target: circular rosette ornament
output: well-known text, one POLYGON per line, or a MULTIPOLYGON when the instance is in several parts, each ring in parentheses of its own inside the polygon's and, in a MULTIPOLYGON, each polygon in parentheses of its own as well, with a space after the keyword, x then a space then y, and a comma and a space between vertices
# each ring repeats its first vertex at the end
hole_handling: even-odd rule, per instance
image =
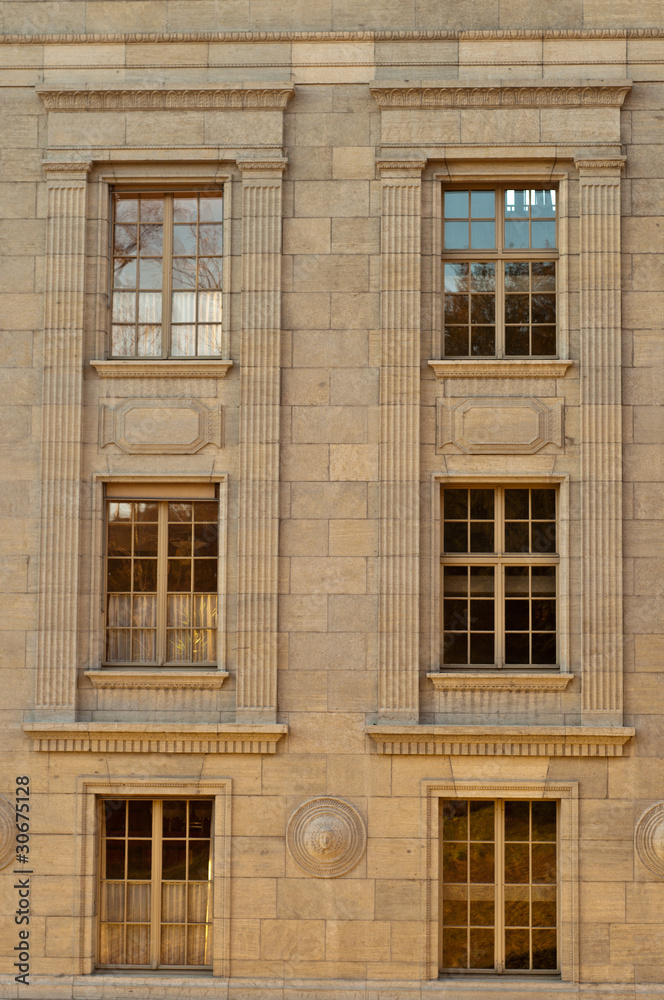
POLYGON ((5 798, 0 798, 0 869, 5 868, 15 856, 16 851, 15 840, 16 829, 15 826, 15 810, 11 803, 5 798))
POLYGON ((664 879, 664 802, 659 802, 644 812, 637 824, 635 834, 635 844, 638 855, 645 868, 658 878, 664 879))
POLYGON ((304 803, 292 814, 287 827, 287 844, 290 855, 302 870, 315 877, 329 878, 341 876, 355 867, 366 850, 366 831, 362 818, 353 807, 341 799, 324 797, 319 797, 304 803))

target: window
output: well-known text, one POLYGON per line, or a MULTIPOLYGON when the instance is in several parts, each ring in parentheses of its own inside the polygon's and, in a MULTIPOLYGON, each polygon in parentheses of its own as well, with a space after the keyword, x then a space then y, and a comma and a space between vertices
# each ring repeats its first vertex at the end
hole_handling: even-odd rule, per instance
POLYGON ((159 491, 153 486, 145 496, 136 497, 137 490, 121 484, 108 484, 106 503, 106 665, 175 666, 217 664, 218 558, 218 531, 219 505, 214 486, 184 487, 180 490, 169 488, 162 491, 162 499, 154 495, 159 491))
POLYGON ((557 802, 550 800, 526 801, 441 799, 441 930, 440 967, 442 973, 554 973, 558 971, 558 915, 557 802))
POLYGON ((212 880, 211 865, 212 799, 109 799, 101 800, 100 885, 98 964, 104 967, 177 968, 211 966, 212 880))
POLYGON ((444 667, 469 668, 506 667, 513 669, 533 666, 554 668, 559 662, 557 647, 557 515, 558 492, 555 487, 488 487, 472 486, 442 488, 442 580, 441 584, 443 628, 441 661, 444 667))
POLYGON ((445 190, 443 194, 443 253, 444 321, 443 356, 449 358, 495 357, 555 357, 557 353, 556 324, 556 278, 558 254, 556 248, 556 188, 520 189, 501 187, 496 189, 445 190))
POLYGON ((114 358, 220 357, 222 350, 223 197, 220 189, 202 192, 177 192, 173 193, 129 192, 115 193, 113 200, 112 238, 113 252, 110 355, 114 358))

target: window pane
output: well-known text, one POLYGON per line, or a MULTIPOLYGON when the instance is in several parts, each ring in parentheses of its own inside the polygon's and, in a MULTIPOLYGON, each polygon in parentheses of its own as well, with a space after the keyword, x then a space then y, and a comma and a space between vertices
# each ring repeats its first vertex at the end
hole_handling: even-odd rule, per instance
POLYGON ((469 245, 469 231, 467 222, 445 222, 445 247, 448 249, 468 249, 469 245))
POLYGON ((138 221, 138 195, 130 194, 123 195, 119 194, 115 196, 115 219, 117 223, 132 222, 138 221))
POLYGON ((196 318, 196 294, 193 292, 173 292, 172 297, 172 321, 175 323, 193 323, 196 318))
POLYGON ((468 291, 469 265, 466 263, 446 263, 444 266, 444 290, 447 292, 455 292, 468 291))
POLYGON ((199 225, 199 241, 198 250, 199 254, 208 256, 221 255, 223 250, 222 243, 222 234, 223 228, 221 224, 215 225, 199 225))
POLYGON ((445 352, 445 356, 452 357, 466 356, 469 352, 469 344, 468 327, 446 326, 444 332, 445 352))
POLYGON ((529 224, 527 220, 521 221, 505 220, 505 247, 508 249, 524 249, 529 247, 529 224))
POLYGON ((197 251, 197 228, 195 224, 189 225, 174 225, 173 230, 173 253, 176 255, 195 255, 197 251))
POLYGON ((161 355, 161 326, 151 325, 142 325, 138 327, 137 336, 137 347, 136 354, 140 357, 157 357, 161 355))
POLYGON ((199 293, 198 298, 198 320, 202 323, 216 323, 220 322, 222 315, 222 293, 219 291, 208 291, 199 293))
POLYGON ((137 252, 138 230, 136 225, 116 225, 114 228, 113 253, 119 256, 135 256, 137 252))
POLYGON ((555 842, 556 838, 556 818, 557 812, 556 803, 552 801, 532 802, 532 837, 534 841, 540 841, 555 842))
POLYGON ((495 223, 492 221, 473 221, 470 226, 471 232, 471 247, 474 249, 490 249, 495 247, 495 223))
POLYGON ((159 223, 163 222, 163 199, 161 196, 151 197, 143 195, 140 199, 140 219, 142 223, 159 223))
POLYGON ((199 214, 201 222, 221 222, 223 219, 223 199, 219 196, 207 196, 201 195, 199 202, 199 214))
POLYGON ((556 193, 555 189, 546 189, 542 190, 531 190, 531 216, 535 218, 554 218, 556 213, 556 193))
POLYGON ((221 356, 222 350, 222 327, 218 324, 213 325, 198 326, 198 342, 197 353, 201 356, 221 356))
POLYGON ((194 195, 181 195, 173 198, 173 214, 174 222, 178 223, 183 222, 195 222, 197 218, 197 197, 194 195))
POLYGON ((505 930, 505 946, 506 956, 505 965, 507 970, 528 970, 530 967, 530 953, 529 930, 505 930))
POLYGON ((467 968, 467 929, 463 929, 449 928, 444 931, 443 938, 443 968, 467 968))
POLYGON ((138 316, 139 322, 155 324, 161 322, 161 312, 162 302, 160 293, 152 292, 141 292, 138 297, 138 316))
POLYGON ((554 248, 556 244, 556 229, 555 222, 533 220, 531 224, 531 231, 532 247, 536 249, 543 249, 554 248))
POLYGON ((557 950, 556 941, 557 935, 555 930, 533 930, 532 934, 533 940, 533 959, 532 968, 539 970, 557 970, 557 950))
POLYGON ((142 225, 140 228, 139 251, 140 255, 144 257, 161 257, 163 252, 163 227, 160 225, 142 225))
POLYGON ((469 213, 469 191, 446 191, 444 195, 444 212, 445 218, 463 219, 468 217, 469 213))
POLYGON ((173 356, 195 356, 196 352, 196 328, 193 324, 189 326, 183 325, 172 326, 171 345, 171 352, 173 356))
POLYGON ((136 259, 120 258, 115 260, 114 267, 114 288, 136 288, 137 276, 137 264, 136 259))
POLYGON ((221 289, 222 284, 223 260, 221 257, 199 257, 198 262, 198 287, 202 289, 221 289))
POLYGON ((495 216, 495 193, 493 190, 483 191, 471 191, 471 218, 493 219, 495 216))
POLYGON ((123 879, 125 876, 125 840, 118 840, 108 839, 105 844, 106 856, 105 879, 123 879))
POLYGON ((173 289, 188 289, 195 290, 196 286, 196 257, 181 257, 173 259, 172 276, 173 289))
POLYGON ((163 842, 162 855, 162 878, 165 880, 182 880, 186 879, 186 840, 169 840, 165 839, 163 842))
POLYGON ((149 259, 141 259, 139 265, 139 282, 138 287, 142 289, 162 289, 163 268, 161 260, 149 259))
POLYGON ((472 969, 491 969, 494 965, 494 934, 493 929, 483 929, 473 928, 470 932, 470 956, 469 967, 472 969))
POLYGON ((128 822, 127 832, 130 837, 151 837, 152 831, 152 802, 149 800, 129 800, 127 804, 128 822))
POLYGON ((530 198, 530 192, 527 190, 520 190, 508 189, 505 193, 505 218, 527 218, 529 214, 530 198))

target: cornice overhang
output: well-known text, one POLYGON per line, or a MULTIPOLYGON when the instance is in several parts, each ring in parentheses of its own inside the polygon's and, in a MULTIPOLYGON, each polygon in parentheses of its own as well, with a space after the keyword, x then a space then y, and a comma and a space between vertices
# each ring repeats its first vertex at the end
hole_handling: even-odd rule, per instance
POLYGON ((138 753, 172 753, 217 754, 225 753, 268 754, 275 753, 277 744, 288 731, 287 725, 239 724, 180 724, 104 722, 58 723, 25 723, 22 730, 31 738, 34 751, 111 753, 115 752, 138 753))
POLYGON ((447 81, 390 81, 370 84, 370 90, 381 110, 412 108, 432 109, 469 108, 579 107, 621 107, 632 85, 630 80, 563 81, 497 81, 493 84, 455 80, 447 81))
POLYGON ((624 727, 472 726, 414 725, 406 726, 384 724, 365 727, 365 732, 374 742, 379 753, 387 755, 486 756, 589 757, 622 757, 624 744, 636 734, 633 728, 624 727))
POLYGON ((47 111, 100 111, 219 110, 283 110, 294 93, 294 85, 289 82, 214 84, 193 87, 185 86, 153 87, 77 86, 52 88, 44 86, 35 89, 47 111))

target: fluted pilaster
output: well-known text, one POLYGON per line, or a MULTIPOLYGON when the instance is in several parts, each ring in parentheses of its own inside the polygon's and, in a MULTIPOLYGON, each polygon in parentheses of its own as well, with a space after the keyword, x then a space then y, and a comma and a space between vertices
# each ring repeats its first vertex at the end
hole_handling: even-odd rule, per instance
POLYGON ((581 383, 581 520, 583 537, 582 552, 582 614, 583 720, 585 724, 621 725, 623 717, 622 600, 622 499, 620 235, 620 178, 624 157, 602 159, 578 157, 576 163, 580 173, 580 361, 581 383))
POLYGON ((251 161, 238 161, 243 173, 242 318, 239 497, 237 667, 237 720, 245 722, 268 722, 276 720, 277 690, 277 607, 279 444, 281 211, 282 173, 286 161, 251 161))
POLYGON ((42 476, 39 605, 39 632, 37 670, 36 709, 40 715, 53 721, 74 719, 76 706, 76 653, 80 504, 80 454, 86 206, 86 182, 89 163, 45 163, 48 191, 48 213, 46 259, 42 427, 42 476))
POLYGON ((402 161, 379 161, 383 182, 381 251, 382 255, 380 415, 380 645, 378 716, 381 721, 418 722, 419 602, 419 450, 421 174, 425 161, 402 161))

